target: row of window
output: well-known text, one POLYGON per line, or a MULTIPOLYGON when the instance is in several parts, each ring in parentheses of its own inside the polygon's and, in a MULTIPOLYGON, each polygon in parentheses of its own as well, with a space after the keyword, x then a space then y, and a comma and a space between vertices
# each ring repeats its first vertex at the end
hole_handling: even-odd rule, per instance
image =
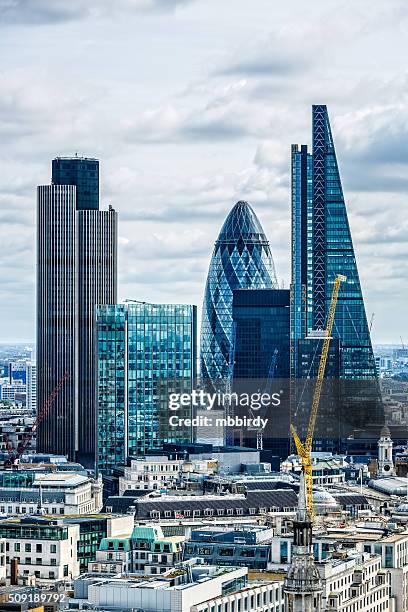
MULTIPOLYGON (((218 516, 223 516, 225 515, 230 516, 234 515, 234 509, 235 511, 235 515, 244 515, 244 508, 237 508, 218 509, 216 510, 208 508, 203 510, 173 510, 175 511, 168 510, 162 511, 154 510, 150 511, 150 518, 160 518, 162 515, 165 518, 181 518, 205 516, 212 516, 215 514, 218 516)), ((248 515, 262 514, 268 512, 293 512, 297 509, 293 507, 285 507, 281 508, 277 507, 262 507, 258 508, 248 508, 248 515)))

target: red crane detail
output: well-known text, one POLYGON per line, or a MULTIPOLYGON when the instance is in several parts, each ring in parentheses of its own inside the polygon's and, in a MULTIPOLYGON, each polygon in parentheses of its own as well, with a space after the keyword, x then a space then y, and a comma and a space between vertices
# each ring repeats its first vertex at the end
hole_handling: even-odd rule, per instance
POLYGON ((69 377, 69 373, 65 372, 56 385, 37 414, 37 416, 31 428, 24 439, 19 444, 16 452, 14 452, 6 433, 4 437, 5 442, 6 440, 9 457, 8 464, 12 465, 17 461, 24 452, 32 439, 39 425, 47 415, 51 407, 61 388, 69 377))

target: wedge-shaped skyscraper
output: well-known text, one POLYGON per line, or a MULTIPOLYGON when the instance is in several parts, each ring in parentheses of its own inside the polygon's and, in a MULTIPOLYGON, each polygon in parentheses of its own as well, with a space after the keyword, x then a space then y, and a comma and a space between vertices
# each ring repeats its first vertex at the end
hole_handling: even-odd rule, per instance
POLYGON ((231 375, 233 346, 234 342, 232 309, 233 301, 233 291, 237 289, 272 289, 277 288, 276 274, 269 244, 262 227, 254 211, 247 202, 239 201, 227 216, 215 245, 210 265, 204 297, 200 346, 201 376, 204 381, 216 384, 217 380, 227 380, 231 375))
MULTIPOLYGON (((313 110, 313 153, 308 153, 307 146, 292 145, 292 354, 292 376, 302 377, 298 366, 304 367, 299 342, 309 338, 311 343, 316 336, 310 332, 325 329, 333 285, 337 274, 344 274, 347 278, 340 292, 336 311, 333 336, 339 340, 339 378, 348 381, 372 381, 363 388, 355 386, 355 399, 370 396, 371 416, 374 420, 381 420, 382 413, 376 378, 376 369, 359 276, 328 113, 325 105, 314 105, 313 110)), ((313 377, 317 368, 310 364, 310 372, 313 377)), ((348 394, 353 389, 349 383, 348 394)))

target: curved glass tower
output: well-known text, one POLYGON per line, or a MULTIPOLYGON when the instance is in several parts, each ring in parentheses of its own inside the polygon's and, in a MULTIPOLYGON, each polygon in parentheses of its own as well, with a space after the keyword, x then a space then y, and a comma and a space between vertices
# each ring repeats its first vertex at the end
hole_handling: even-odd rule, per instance
POLYGON ((226 380, 230 377, 230 358, 233 346, 233 322, 232 313, 233 291, 237 289, 273 289, 278 287, 274 265, 269 244, 262 227, 254 211, 247 202, 239 201, 230 212, 225 221, 215 245, 211 261, 204 296, 200 348, 201 376, 203 381, 214 382, 221 379, 226 380))

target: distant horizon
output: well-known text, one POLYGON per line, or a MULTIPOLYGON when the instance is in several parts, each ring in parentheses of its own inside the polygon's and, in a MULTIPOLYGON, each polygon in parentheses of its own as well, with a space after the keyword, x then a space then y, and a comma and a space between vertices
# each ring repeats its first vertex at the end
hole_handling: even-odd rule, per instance
MULTIPOLYGON (((0 346, 24 345, 31 345, 36 346, 36 342, 34 341, 22 341, 18 340, 14 341, 6 341, 0 340, 0 346)), ((403 348, 401 344, 401 343, 386 342, 376 343, 373 342, 372 345, 374 347, 386 346, 391 347, 403 348)), ((404 348, 408 348, 408 345, 404 347, 404 348)))

